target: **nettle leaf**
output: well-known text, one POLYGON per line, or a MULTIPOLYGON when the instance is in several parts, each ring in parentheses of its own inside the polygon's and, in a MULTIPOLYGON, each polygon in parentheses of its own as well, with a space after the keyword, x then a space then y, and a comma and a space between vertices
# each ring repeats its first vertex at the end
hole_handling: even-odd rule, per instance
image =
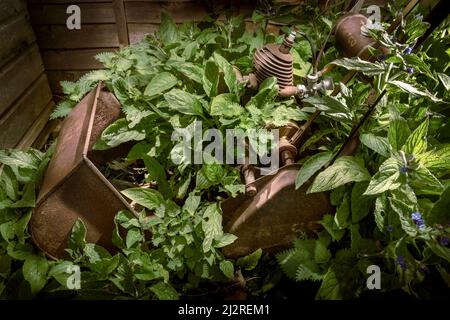
POLYGON ((370 175, 366 168, 362 165, 354 158, 350 156, 345 156, 337 159, 334 164, 329 167, 322 172, 318 174, 310 188, 308 189, 308 193, 321 192, 331 190, 350 182, 356 182, 365 181, 370 179, 370 175))
POLYGON ((369 185, 363 195, 373 195, 377 194, 382 193, 388 190, 392 190, 397 188, 402 184, 399 182, 401 162, 393 156, 382 163, 380 167, 378 172, 374 175, 370 181, 369 185))
POLYGON ((223 234, 222 227, 222 215, 218 203, 214 203, 209 205, 205 210, 203 215, 202 228, 205 236, 203 242, 203 252, 207 252, 211 250, 213 241, 218 237, 223 234))
POLYGON ((156 296, 159 300, 177 300, 179 299, 179 295, 177 291, 169 284, 164 282, 160 282, 150 287, 150 289, 156 296))
POLYGON ((429 170, 433 172, 438 172, 450 170, 450 161, 447 159, 450 159, 450 145, 447 144, 437 150, 431 150, 417 155, 416 157, 419 162, 429 170))
POLYGON ((213 98, 211 103, 210 114, 213 116, 222 116, 228 118, 232 118, 236 117, 240 115, 245 111, 242 106, 238 103, 236 94, 225 93, 217 96, 213 98))
POLYGON ((307 159, 303 165, 300 169, 296 178, 296 189, 298 189, 307 181, 319 170, 327 163, 331 160, 332 156, 332 152, 323 152, 314 155, 307 159))
POLYGON ((372 63, 361 59, 359 57, 355 58, 344 58, 335 60, 331 63, 345 68, 348 70, 353 70, 361 72, 368 76, 373 76, 381 74, 385 71, 384 66, 379 63, 372 63))
POLYGON ((368 147, 370 149, 376 152, 385 157, 389 157, 390 153, 390 147, 387 138, 383 137, 377 136, 371 133, 365 133, 360 135, 359 139, 360 139, 361 143, 368 147))
POLYGON ((351 113, 348 107, 342 102, 336 98, 331 96, 312 96, 302 100, 305 102, 310 104, 327 114, 334 119, 339 120, 351 120, 351 113))
POLYGON ((405 92, 416 96, 421 96, 430 98, 433 102, 438 102, 443 101, 434 95, 429 92, 425 89, 421 89, 417 88, 410 84, 402 81, 396 80, 390 80, 388 83, 393 85, 405 92))
POLYGON ((161 39, 163 43, 167 45, 178 41, 178 30, 176 25, 170 16, 165 10, 161 11, 161 22, 158 33, 159 38, 161 39))
POLYGON ((405 143, 409 136, 411 132, 405 119, 401 118, 392 119, 389 123, 388 135, 388 139, 390 144, 394 150, 400 150, 405 143))
POLYGON ((161 72, 154 76, 150 82, 147 86, 144 92, 144 95, 149 96, 150 100, 156 97, 162 93, 170 89, 176 85, 178 80, 175 76, 168 72, 161 72))
POLYGON ((22 271, 24 278, 30 285, 31 290, 33 294, 35 294, 42 290, 45 285, 47 281, 47 273, 49 266, 46 258, 40 256, 32 255, 27 257, 24 263, 22 271))
POLYGON ((20 168, 25 168, 30 169, 37 170, 37 162, 35 158, 29 153, 23 151, 17 150, 10 150, 10 152, 4 150, 0 150, 0 163, 9 166, 16 166, 20 168))
POLYGON ((202 115, 202 107, 198 99, 193 95, 185 91, 178 89, 172 89, 172 90, 164 94, 164 97, 167 102, 172 110, 177 111, 184 114, 193 115, 202 115))
POLYGON ((220 269, 227 278, 230 279, 233 277, 234 273, 234 267, 233 263, 229 260, 225 260, 219 263, 221 264, 219 265, 220 269))
POLYGON ((405 144, 402 148, 402 150, 409 154, 417 155, 422 153, 426 151, 427 147, 427 141, 426 139, 428 130, 429 122, 428 117, 423 123, 418 126, 408 138, 405 143, 405 144))
POLYGON ((212 163, 210 164, 205 164, 203 165, 201 170, 202 170, 205 176, 211 183, 216 184, 221 183, 225 177, 226 175, 226 169, 224 168, 222 164, 216 163, 212 163))
POLYGON ((128 198, 140 205, 150 210, 154 210, 165 204, 165 201, 162 195, 158 191, 153 189, 135 188, 130 188, 132 189, 127 189, 120 192, 128 198))
POLYGON ((214 61, 209 60, 205 64, 202 82, 203 86, 203 88, 208 97, 215 97, 217 94, 219 79, 219 69, 217 65, 214 61))

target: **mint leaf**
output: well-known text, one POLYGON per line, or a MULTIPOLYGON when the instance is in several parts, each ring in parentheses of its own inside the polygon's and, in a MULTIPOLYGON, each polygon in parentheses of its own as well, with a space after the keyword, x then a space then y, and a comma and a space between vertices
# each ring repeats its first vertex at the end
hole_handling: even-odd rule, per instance
POLYGON ((377 194, 382 193, 388 190, 392 190, 398 188, 401 184, 399 181, 400 173, 400 169, 401 163, 395 158, 391 157, 383 162, 380 167, 378 172, 371 178, 369 185, 363 195, 373 195, 377 194))
POLYGON ((228 260, 224 260, 219 264, 220 269, 227 278, 230 279, 233 277, 234 273, 234 266, 232 262, 228 260))
POLYGON ((428 130, 429 121, 428 117, 423 123, 418 126, 408 138, 405 143, 405 144, 402 148, 402 150, 409 154, 417 155, 422 153, 426 151, 427 147, 427 142, 426 138, 428 130))
POLYGON ((295 183, 297 190, 307 181, 319 170, 332 158, 332 152, 323 152, 314 155, 307 159, 303 165, 300 169, 297 175, 295 183))
POLYGON ((48 262, 44 257, 33 255, 27 257, 23 266, 23 274, 24 278, 30 285, 32 293, 35 294, 43 289, 47 281, 47 272, 49 268, 48 262))
POLYGON ((384 137, 377 136, 371 133, 360 134, 360 139, 361 143, 368 147, 370 149, 376 152, 385 157, 389 157, 390 153, 390 148, 388 140, 384 137))
POLYGON ((397 118, 395 119, 394 119, 389 122, 388 137, 389 142, 394 150, 400 150, 405 143, 411 132, 405 119, 401 118, 397 118))
POLYGON ((140 205, 150 210, 154 210, 165 204, 165 202, 162 196, 158 191, 153 189, 135 188, 130 188, 132 189, 127 189, 120 192, 128 198, 140 205))
POLYGON ((350 182, 356 182, 370 180, 370 175, 366 168, 350 156, 345 156, 337 159, 334 164, 318 174, 310 188, 308 189, 308 193, 321 192, 331 190, 350 182))
POLYGON ((177 78, 170 73, 168 72, 163 72, 154 76, 150 82, 147 86, 144 92, 145 95, 152 99, 156 97, 160 94, 170 89, 177 84, 177 78))

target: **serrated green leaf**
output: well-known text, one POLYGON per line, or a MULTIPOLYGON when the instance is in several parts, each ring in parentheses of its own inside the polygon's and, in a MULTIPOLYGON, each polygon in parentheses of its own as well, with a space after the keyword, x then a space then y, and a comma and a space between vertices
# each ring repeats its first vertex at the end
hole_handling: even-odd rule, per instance
POLYGON ((359 57, 351 59, 349 58, 344 58, 335 60, 331 63, 345 68, 348 70, 353 70, 361 72, 366 75, 371 76, 379 75, 385 71, 384 67, 378 63, 372 63, 361 59, 359 57))
POLYGON ((377 194, 382 193, 388 190, 392 190, 397 188, 402 184, 399 182, 400 172, 400 162, 395 158, 391 157, 383 162, 380 167, 378 172, 374 175, 370 181, 369 185, 363 195, 373 195, 377 194))
POLYGON ((352 157, 350 156, 345 156, 337 159, 334 164, 329 167, 322 172, 318 174, 310 188, 309 187, 308 192, 320 192, 329 190, 333 189, 350 182, 356 182, 365 181, 370 179, 370 175, 366 168, 363 166, 352 157))
POLYGON ((297 190, 307 181, 319 170, 332 158, 332 152, 323 152, 314 155, 307 159, 303 165, 300 169, 297 175, 295 183, 297 190))
POLYGON ((213 98, 211 103, 210 114, 214 116, 222 116, 228 118, 233 118, 241 115, 244 111, 243 107, 238 103, 236 95, 229 93, 225 93, 217 96, 213 98))
POLYGON ((179 299, 179 295, 177 291, 169 284, 164 282, 160 282, 150 287, 150 289, 156 296, 159 300, 177 300, 179 299))
POLYGON ((400 150, 405 143, 411 132, 405 119, 401 118, 397 118, 390 121, 389 124, 388 135, 388 139, 390 144, 394 150, 400 150))
POLYGON ((360 139, 361 143, 368 147, 370 149, 376 152, 385 157, 389 157, 390 153, 390 149, 389 144, 387 138, 383 137, 377 136, 371 133, 360 134, 360 139))
POLYGON ((177 78, 170 73, 168 72, 163 72, 154 76, 153 78, 147 86, 144 92, 145 95, 149 97, 149 99, 152 99, 156 97, 162 93, 170 89, 177 84, 177 78))
POLYGON ((417 127, 408 138, 402 148, 402 150, 409 154, 417 155, 422 153, 426 151, 427 147, 427 140, 426 140, 428 129, 429 122, 428 117, 424 122, 417 127))
POLYGON ((434 95, 429 92, 425 89, 419 89, 412 85, 408 83, 402 81, 396 80, 392 80, 388 82, 397 87, 403 91, 410 94, 417 96, 422 96, 430 98, 432 101, 437 102, 442 101, 434 95))

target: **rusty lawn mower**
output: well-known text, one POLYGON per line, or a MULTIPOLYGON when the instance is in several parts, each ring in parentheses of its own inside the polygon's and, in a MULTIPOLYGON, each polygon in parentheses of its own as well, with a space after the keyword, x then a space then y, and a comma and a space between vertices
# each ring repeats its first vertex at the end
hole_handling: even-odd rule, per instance
MULTIPOLYGON (((106 92, 101 83, 75 107, 63 124, 56 150, 45 176, 31 222, 32 236, 37 245, 52 258, 64 257, 67 240, 74 222, 81 216, 85 222, 87 230, 87 241, 97 243, 113 251, 111 242, 115 214, 124 208, 134 213, 132 208, 113 185, 102 174, 96 166, 127 152, 119 148, 106 151, 93 151, 92 147, 105 128, 120 116, 120 104, 112 93, 106 92)), ((334 211, 327 193, 305 193, 311 182, 307 182, 297 191, 294 183, 300 167, 297 163, 299 150, 309 129, 320 113, 318 109, 304 124, 293 123, 280 129, 279 151, 282 166, 271 175, 262 175, 258 166, 244 165, 241 171, 245 187, 245 194, 225 200, 222 204, 224 230, 237 236, 237 240, 223 249, 224 256, 233 258, 246 255, 259 248, 271 252, 290 246, 300 231, 311 233, 320 228, 318 222, 323 215, 334 211)), ((334 66, 327 66, 322 70, 310 73, 305 84, 293 84, 293 62, 290 50, 299 32, 292 31, 285 38, 282 44, 268 44, 256 51, 253 60, 253 73, 244 75, 235 67, 237 80, 246 83, 247 88, 256 88, 264 79, 275 76, 279 87, 279 98, 295 96, 300 99, 322 92, 333 91, 330 95, 337 95, 341 87, 335 86, 332 78, 323 78, 334 66)), ((361 34, 361 26, 367 24, 367 17, 358 13, 356 7, 338 21, 334 29, 336 40, 344 56, 372 60, 367 47, 380 47, 369 35, 361 34)), ((352 154, 359 145, 357 134, 360 124, 352 132, 346 142, 335 156, 352 154)), ((418 4, 419 0, 412 0, 402 13, 390 26, 391 32, 399 25, 401 20, 418 4)), ((342 81, 345 85, 357 72, 349 72, 342 81)), ((369 104, 368 113, 361 121, 365 120, 379 100, 369 104)))

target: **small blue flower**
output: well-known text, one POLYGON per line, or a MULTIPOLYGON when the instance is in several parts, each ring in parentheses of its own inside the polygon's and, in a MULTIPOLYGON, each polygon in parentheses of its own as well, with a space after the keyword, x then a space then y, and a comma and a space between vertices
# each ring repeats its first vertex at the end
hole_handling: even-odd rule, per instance
POLYGON ((414 72, 414 68, 408 67, 406 70, 408 74, 412 74, 414 72))
POLYGON ((379 56, 377 57, 379 61, 384 61, 386 59, 386 55, 384 54, 379 54, 381 55, 377 55, 379 56))
POLYGON ((440 244, 443 246, 448 246, 449 242, 450 242, 448 237, 444 236, 443 235, 440 239, 440 244))
POLYGON ((403 54, 408 55, 412 53, 412 48, 411 47, 407 47, 403 52, 403 54))
POLYGON ((407 265, 404 259, 404 257, 400 255, 401 256, 397 256, 397 262, 402 269, 405 270, 407 269, 407 265))
POLYGON ((389 232, 393 232, 394 228, 392 225, 388 225, 387 227, 387 231, 389 232))
POLYGON ((407 173, 409 169, 407 166, 403 166, 400 168, 400 172, 403 173, 407 173))
POLYGON ((418 212, 414 212, 411 214, 411 218, 418 228, 421 229, 425 228, 425 223, 420 213, 418 212))

